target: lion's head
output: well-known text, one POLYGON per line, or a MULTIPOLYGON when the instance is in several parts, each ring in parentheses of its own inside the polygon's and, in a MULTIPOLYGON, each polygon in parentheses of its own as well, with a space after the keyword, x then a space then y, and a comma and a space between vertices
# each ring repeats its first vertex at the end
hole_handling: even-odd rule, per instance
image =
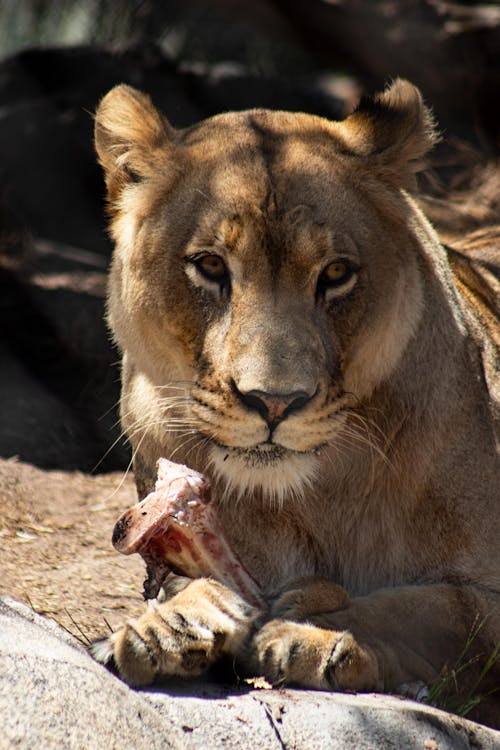
POLYGON ((334 122, 304 114, 256 110, 220 115, 181 131, 175 130, 144 95, 124 85, 114 89, 102 100, 96 116, 96 145, 106 178, 115 251, 110 283, 109 321, 124 355, 122 421, 136 452, 137 471, 153 478, 156 459, 162 454, 207 467, 236 493, 259 488, 275 497, 301 492, 324 464, 332 463, 331 446, 346 449, 353 434, 353 422, 380 389, 401 369, 405 353, 422 319, 425 303, 421 280, 421 245, 438 243, 405 191, 435 138, 432 121, 416 87, 399 79, 386 92, 362 103, 344 122, 334 122))

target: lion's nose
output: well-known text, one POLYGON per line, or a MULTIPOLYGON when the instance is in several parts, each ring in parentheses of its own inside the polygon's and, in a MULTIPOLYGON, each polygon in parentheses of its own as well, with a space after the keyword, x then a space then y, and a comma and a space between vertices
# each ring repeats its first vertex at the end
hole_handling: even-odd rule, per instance
POLYGON ((311 396, 304 391, 297 391, 287 394, 268 393, 260 390, 253 390, 246 392, 242 392, 236 387, 237 394, 243 403, 248 407, 259 412, 264 419, 271 427, 274 426, 287 417, 289 414, 302 408, 310 401, 311 396))

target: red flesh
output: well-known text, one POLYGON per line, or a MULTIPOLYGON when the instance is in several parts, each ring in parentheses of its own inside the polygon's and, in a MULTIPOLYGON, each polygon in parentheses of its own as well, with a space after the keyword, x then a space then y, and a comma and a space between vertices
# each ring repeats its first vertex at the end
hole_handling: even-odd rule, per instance
POLYGON ((148 576, 144 585, 145 598, 155 598, 167 574, 171 571, 191 577, 212 577, 239 593, 249 603, 262 607, 263 601, 259 587, 229 544, 213 504, 210 500, 208 480, 200 473, 162 458, 158 461, 158 477, 155 490, 140 502, 125 512, 117 521, 113 534, 113 543, 116 549, 124 554, 140 553, 146 563, 148 576))

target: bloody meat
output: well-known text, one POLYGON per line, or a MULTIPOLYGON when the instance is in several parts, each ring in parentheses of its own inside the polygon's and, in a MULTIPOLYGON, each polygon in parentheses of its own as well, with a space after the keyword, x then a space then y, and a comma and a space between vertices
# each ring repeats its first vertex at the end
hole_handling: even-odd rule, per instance
POLYGON ((217 514, 215 503, 210 499, 210 484, 205 476, 187 467, 162 458, 158 461, 158 476, 154 491, 122 515, 115 525, 112 540, 114 547, 123 554, 139 553, 146 562, 147 576, 144 585, 144 595, 147 600, 157 596, 163 582, 170 571, 193 578, 212 577, 238 593, 249 603, 259 607, 263 607, 263 599, 258 585, 230 545, 217 514))

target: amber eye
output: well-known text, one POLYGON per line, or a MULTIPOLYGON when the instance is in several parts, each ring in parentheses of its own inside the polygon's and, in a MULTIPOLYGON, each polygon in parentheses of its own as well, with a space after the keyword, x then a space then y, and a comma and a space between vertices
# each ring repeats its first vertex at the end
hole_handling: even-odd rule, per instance
POLYGON ((227 275, 227 270, 225 262, 220 256, 213 254, 209 254, 198 257, 192 261, 197 268, 206 279, 220 282, 224 281, 227 275))
POLYGON ((336 284, 345 281, 352 271, 345 261, 336 261, 329 264, 324 270, 322 274, 322 278, 324 282, 336 284))
POLYGON ((326 293, 331 290, 330 294, 334 293, 338 288, 338 294, 342 294, 343 289, 351 280, 355 281, 354 277, 359 267, 349 260, 344 260, 340 259, 330 263, 325 267, 320 276, 318 282, 318 291, 322 293, 326 293))

